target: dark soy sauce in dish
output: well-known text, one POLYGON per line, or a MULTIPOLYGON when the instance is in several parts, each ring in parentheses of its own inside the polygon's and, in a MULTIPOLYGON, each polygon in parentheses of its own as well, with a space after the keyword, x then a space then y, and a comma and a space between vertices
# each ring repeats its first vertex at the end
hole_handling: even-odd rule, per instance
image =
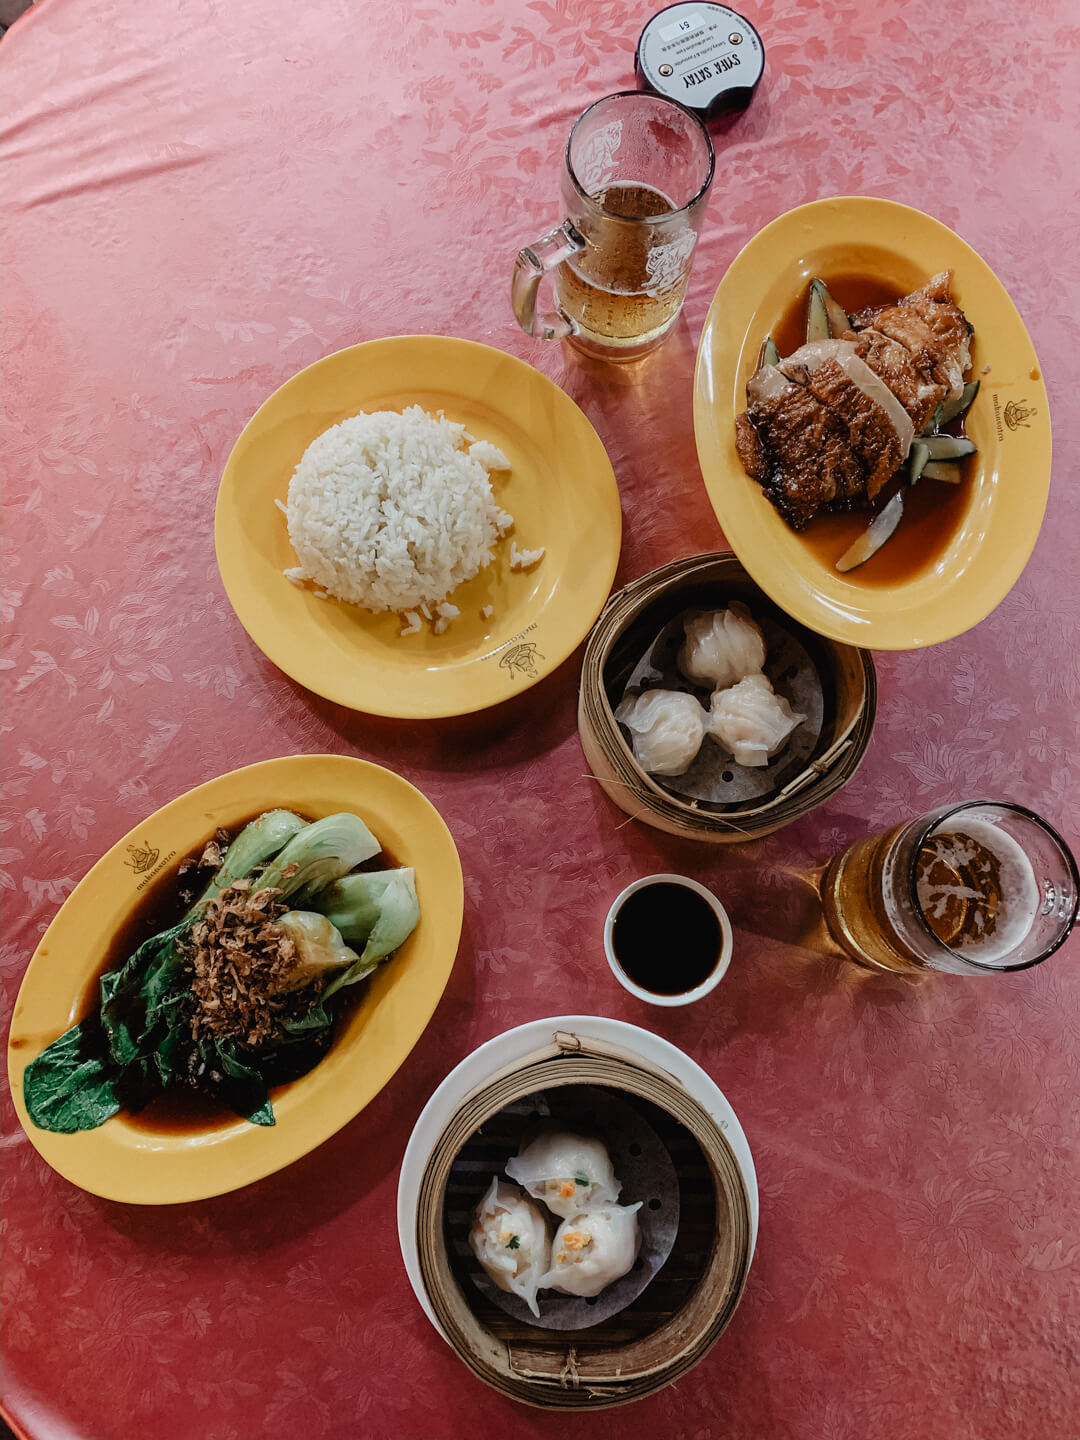
POLYGON ((701 986, 718 966, 722 949, 722 933, 718 916, 705 898, 685 885, 661 881, 639 889, 628 897, 616 914, 612 930, 612 947, 618 964, 630 980, 643 989, 659 995, 685 994, 701 986))

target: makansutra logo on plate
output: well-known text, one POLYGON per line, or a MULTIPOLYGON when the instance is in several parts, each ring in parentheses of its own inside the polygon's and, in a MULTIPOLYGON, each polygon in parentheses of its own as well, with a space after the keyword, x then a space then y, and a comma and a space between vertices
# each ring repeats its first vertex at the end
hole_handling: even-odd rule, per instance
POLYGON ((144 842, 143 846, 131 845, 126 847, 130 858, 124 862, 131 867, 137 875, 142 875, 153 869, 157 862, 161 851, 144 842))
POLYGON ((1004 411, 1004 420, 1010 430, 1015 431, 1020 425, 1029 428, 1029 419, 1038 413, 1035 407, 1028 406, 1025 400, 1007 402, 1004 411))

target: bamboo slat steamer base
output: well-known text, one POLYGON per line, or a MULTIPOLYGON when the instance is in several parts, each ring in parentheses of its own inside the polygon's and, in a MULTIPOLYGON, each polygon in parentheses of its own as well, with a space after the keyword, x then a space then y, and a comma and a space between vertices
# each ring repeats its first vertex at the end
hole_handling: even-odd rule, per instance
POLYGON ((664 1388, 701 1360, 729 1322, 742 1294, 750 1262, 751 1222, 748 1196, 731 1147, 712 1117, 674 1078, 623 1048, 560 1032, 552 1043, 495 1075, 467 1096, 448 1122, 429 1157, 419 1189, 416 1232, 420 1272, 437 1321, 464 1362, 481 1379, 509 1397, 541 1408, 583 1410, 619 1405, 664 1388), (633 1096, 670 1151, 680 1180, 680 1227, 666 1266, 633 1304, 606 1323, 576 1334, 547 1332, 513 1320, 484 1298, 456 1267, 446 1243, 446 1187, 456 1155, 486 1121, 522 1097, 566 1085, 605 1086, 633 1096))
POLYGON ((816 635, 785 614, 756 586, 731 552, 720 552, 672 562, 638 579, 609 600, 589 638, 583 662, 578 711, 579 733, 590 775, 620 809, 633 818, 669 833, 714 843, 735 843, 767 835, 815 808, 851 778, 865 754, 876 711, 876 677, 871 653, 816 635), (819 667, 824 704, 821 734, 804 768, 790 779, 782 762, 776 773, 785 780, 775 792, 731 804, 681 797, 639 768, 613 714, 629 678, 659 631, 684 610, 721 608, 735 598, 746 603, 755 618, 767 617, 794 637, 819 667))

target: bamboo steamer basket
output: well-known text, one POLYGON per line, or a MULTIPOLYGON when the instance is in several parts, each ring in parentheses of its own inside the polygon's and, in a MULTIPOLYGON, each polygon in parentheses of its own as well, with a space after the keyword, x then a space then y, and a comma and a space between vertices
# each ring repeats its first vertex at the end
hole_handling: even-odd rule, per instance
POLYGON ((582 668, 578 713, 579 733, 590 773, 616 806, 633 818, 672 835, 718 844, 736 843, 766 836, 815 809, 852 777, 866 752, 876 713, 876 675, 871 652, 831 640, 807 629, 778 608, 751 579, 732 552, 718 552, 669 563, 636 580, 610 599, 588 639, 582 668), (802 645, 812 658, 822 684, 825 706, 823 730, 805 768, 776 791, 739 804, 725 805, 684 798, 670 792, 639 767, 612 713, 629 676, 655 634, 682 610, 724 607, 730 600, 743 600, 757 618, 768 614, 802 645))
POLYGON ((673 1046, 639 1027, 600 1017, 569 1016, 533 1022, 482 1046, 445 1080, 420 1117, 405 1156, 399 1188, 399 1238, 413 1288, 428 1317, 473 1373, 506 1397, 546 1410, 592 1410, 620 1405, 651 1394, 680 1378, 702 1359, 729 1323, 743 1293, 757 1231, 757 1190, 751 1153, 733 1110, 703 1070, 673 1046), (585 1330, 554 1331, 516 1321, 489 1301, 472 1282, 452 1243, 451 1221, 456 1212, 451 1171, 459 1152, 498 1129, 499 1112, 519 1099, 572 1084, 610 1088, 644 1111, 671 1155, 679 1180, 680 1218, 674 1246, 662 1269, 632 1304, 606 1321, 585 1330))

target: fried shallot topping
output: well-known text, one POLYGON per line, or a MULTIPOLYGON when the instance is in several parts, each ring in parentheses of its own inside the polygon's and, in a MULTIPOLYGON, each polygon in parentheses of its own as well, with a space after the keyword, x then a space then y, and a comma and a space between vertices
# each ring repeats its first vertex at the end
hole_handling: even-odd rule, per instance
POLYGON ((279 899, 280 891, 272 888, 254 889, 252 879, 240 879, 208 903, 204 913, 182 942, 193 970, 191 992, 195 1002, 190 1024, 196 1040, 203 1035, 219 1039, 229 1038, 256 1048, 278 1033, 286 1020, 298 1018, 310 1007, 311 995, 297 984, 298 957, 292 940, 276 928, 276 921, 289 907, 279 899))

